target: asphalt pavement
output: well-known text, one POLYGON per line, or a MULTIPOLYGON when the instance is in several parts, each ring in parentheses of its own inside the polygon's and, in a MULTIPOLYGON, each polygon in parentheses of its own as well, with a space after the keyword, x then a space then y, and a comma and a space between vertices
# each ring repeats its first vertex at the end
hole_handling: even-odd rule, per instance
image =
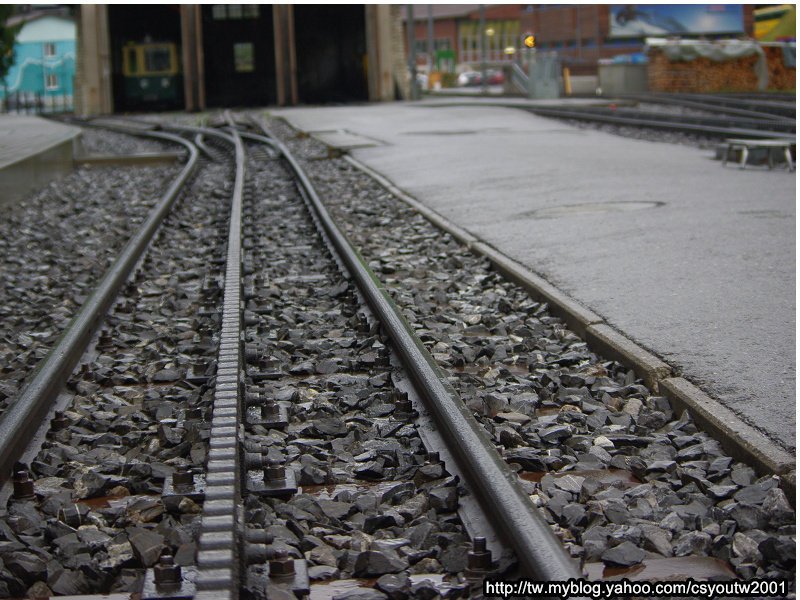
POLYGON ((596 313, 621 332, 662 358, 682 374, 791 452, 795 447, 795 173, 719 164, 710 151, 677 144, 643 141, 571 126, 515 109, 492 107, 437 107, 395 103, 354 107, 303 108, 274 111, 301 130, 350 139, 353 156, 426 205, 523 264, 596 313))

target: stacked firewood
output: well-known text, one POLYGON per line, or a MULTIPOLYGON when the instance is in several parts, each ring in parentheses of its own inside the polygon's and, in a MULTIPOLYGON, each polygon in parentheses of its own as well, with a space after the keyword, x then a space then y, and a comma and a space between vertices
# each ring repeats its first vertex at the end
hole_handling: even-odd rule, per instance
POLYGON ((763 47, 764 51, 766 55, 769 74, 769 81, 768 88, 778 90, 794 90, 796 87, 796 67, 788 67, 784 64, 783 49, 779 47, 763 47))
POLYGON ((700 57, 690 61, 672 61, 662 52, 654 49, 649 52, 648 76, 650 92, 700 93, 730 91, 751 91, 757 89, 757 79, 754 67, 757 59, 755 55, 722 62, 716 62, 704 57, 700 57))
MULTIPOLYGON (((648 73, 649 91, 655 92, 693 93, 757 91, 758 87, 757 77, 755 67, 758 57, 754 55, 718 62, 702 57, 689 61, 672 61, 662 52, 653 47, 648 54, 648 73)), ((765 47, 769 77, 768 89, 786 90, 795 88, 795 68, 784 66, 782 49, 777 47, 765 47)))

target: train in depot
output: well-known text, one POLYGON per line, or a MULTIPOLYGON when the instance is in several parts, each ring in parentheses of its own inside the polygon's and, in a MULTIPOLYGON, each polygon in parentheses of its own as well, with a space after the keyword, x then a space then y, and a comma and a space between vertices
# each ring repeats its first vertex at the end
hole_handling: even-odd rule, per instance
POLYGON ((172 42, 155 42, 147 41, 142 43, 129 42, 122 48, 122 61, 125 99, 127 104, 150 108, 166 108, 174 106, 181 101, 182 87, 182 78, 177 44, 172 42))

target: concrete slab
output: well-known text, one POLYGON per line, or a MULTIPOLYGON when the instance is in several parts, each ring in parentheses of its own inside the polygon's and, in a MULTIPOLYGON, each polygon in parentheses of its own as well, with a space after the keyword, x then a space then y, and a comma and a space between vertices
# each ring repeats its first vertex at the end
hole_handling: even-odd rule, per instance
POLYGON ((344 151, 359 148, 380 145, 378 141, 346 131, 320 131, 318 132, 309 132, 314 137, 328 146, 344 151))
POLYGON ((15 201, 29 191, 72 169, 73 142, 80 134, 80 128, 64 125, 34 116, 14 115, 0 115, 0 205, 15 201))
POLYGON ((708 152, 685 146, 634 140, 591 130, 583 130, 517 110, 487 106, 449 107, 428 105, 402 103, 356 107, 290 109, 273 112, 305 131, 341 129, 381 141, 383 145, 351 151, 354 157, 380 173, 406 193, 541 276, 673 367, 675 374, 686 377, 787 450, 795 451, 795 175, 784 171, 723 169, 708 152))

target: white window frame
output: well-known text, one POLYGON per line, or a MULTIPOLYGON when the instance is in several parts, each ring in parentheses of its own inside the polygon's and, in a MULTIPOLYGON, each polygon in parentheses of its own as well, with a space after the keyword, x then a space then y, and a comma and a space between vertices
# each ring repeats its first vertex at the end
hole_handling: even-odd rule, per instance
POLYGON ((45 90, 54 90, 59 88, 58 77, 56 73, 47 73, 45 76, 45 90))
POLYGON ((43 53, 44 57, 49 58, 56 56, 56 47, 55 43, 51 42, 43 42, 43 53))

